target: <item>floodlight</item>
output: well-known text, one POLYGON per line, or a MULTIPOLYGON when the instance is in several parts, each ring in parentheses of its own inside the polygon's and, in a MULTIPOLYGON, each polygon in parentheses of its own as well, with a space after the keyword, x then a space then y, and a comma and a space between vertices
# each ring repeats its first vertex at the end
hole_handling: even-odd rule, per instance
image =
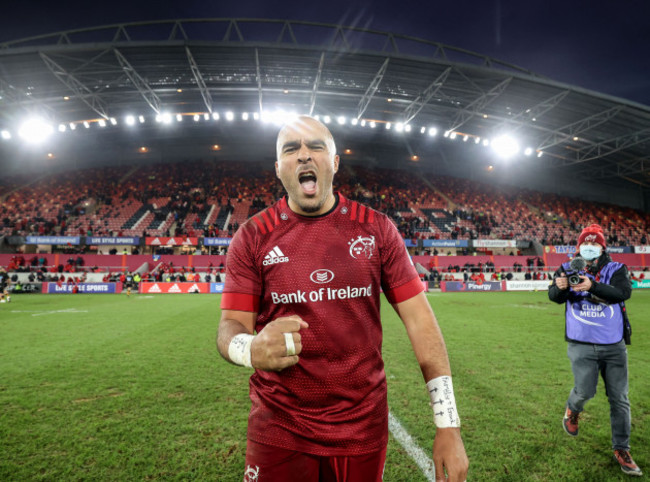
POLYGON ((388 121, 385 125, 386 130, 390 130, 392 126, 393 125, 389 122, 388 121))
POLYGON ((449 134, 449 138, 453 140, 457 137, 457 133, 456 132, 452 132, 449 134))
POLYGON ((463 138, 463 142, 467 142, 469 138, 468 134, 467 136, 466 134, 463 138))
POLYGON ((432 137, 437 135, 437 129, 433 127, 431 128, 429 128, 428 132, 429 136, 433 136, 432 137))
POLYGON ((50 136, 53 131, 52 126, 46 123, 43 119, 37 118, 32 118, 24 122, 19 129, 18 134, 22 139, 30 143, 37 144, 43 142, 50 136))
POLYGON ((323 121, 324 119, 325 124, 329 124, 331 121, 331 117, 329 115, 325 115, 323 121))
POLYGON ((183 120, 182 114, 178 113, 180 114, 176 114, 176 121, 178 122, 182 122, 183 120))
POLYGON ((227 121, 233 121, 234 119, 234 113, 231 111, 227 111, 225 115, 227 121))
POLYGON ((498 137, 492 141, 492 147, 495 152, 498 156, 506 159, 511 157, 519 152, 519 145, 515 139, 507 135, 503 135, 498 137))
POLYGON ((412 128, 411 125, 407 124, 406 124, 404 128, 404 129, 406 132, 410 132, 412 128))
POLYGON ((111 117, 110 120, 111 125, 115 126, 116 124, 117 126, 117 122, 115 118, 113 117, 111 117))
POLYGON ((479 144, 481 140, 481 138, 479 137, 475 137, 474 142, 476 143, 474 144, 479 144))
POLYGON ((247 121, 249 120, 249 113, 247 112, 243 112, 242 115, 242 120, 247 121))
POLYGON ((145 123, 145 119, 143 115, 139 115, 141 116, 138 116, 138 119, 140 123, 145 123))
POLYGON ((212 119, 216 121, 220 119, 220 116, 218 112, 213 112, 212 115, 212 119))
POLYGON ((423 125, 420 130, 420 133, 423 134, 426 132, 426 129, 423 125))
POLYGON ((376 123, 375 121, 371 121, 370 123, 370 127, 374 129, 376 127, 376 123))
MULTIPOLYGON (((395 130, 399 132, 401 132, 404 130, 404 126, 403 123, 396 123, 395 126, 395 130)), ((389 125, 388 123, 386 129, 390 129, 389 125)))
POLYGON ((107 124, 106 123, 105 119, 99 119, 98 121, 98 125, 101 127, 106 127, 107 124))
POLYGON ((60 124, 58 127, 58 131, 61 132, 65 132, 67 130, 67 126, 64 124, 60 124))
POLYGON ((361 126, 364 127, 366 126, 366 120, 364 119, 362 119, 360 123, 361 126))
POLYGON ((125 121, 127 125, 132 126, 135 124, 135 117, 131 115, 129 115, 125 117, 125 121))
POLYGON ((203 117, 206 121, 210 119, 210 114, 208 113, 204 113, 203 117))
POLYGON ((526 156, 530 156, 532 154, 533 150, 531 147, 527 147, 524 152, 524 153, 526 156))
POLYGON ((357 118, 354 118, 351 120, 351 124, 355 126, 358 124, 358 120, 357 118))
POLYGON ((339 125, 344 125, 346 123, 346 119, 344 116, 340 116, 336 118, 339 125))
POLYGON ((84 121, 83 124, 86 129, 87 129, 91 126, 90 125, 88 121, 84 121))
POLYGON ((486 138, 482 142, 483 146, 487 147, 488 146, 490 145, 490 140, 486 138))
POLYGON ((448 138, 450 135, 450 131, 445 131, 444 136, 446 138, 448 138))
POLYGON ((196 113, 193 117, 193 119, 196 123, 197 122, 200 120, 200 116, 197 114, 196 113))
POLYGON ((71 130, 75 130, 76 128, 76 124, 75 124, 72 122, 71 121, 69 125, 70 129, 71 130))
POLYGON ((6 130, 2 130, 0 134, 2 138, 2 139, 7 140, 11 139, 11 134, 10 132, 6 130))
POLYGON ((253 115, 253 119, 257 121, 258 120, 260 119, 260 114, 258 112, 254 112, 253 115))
POLYGON ((543 153, 543 151, 538 151, 537 157, 540 158, 542 157, 543 153))

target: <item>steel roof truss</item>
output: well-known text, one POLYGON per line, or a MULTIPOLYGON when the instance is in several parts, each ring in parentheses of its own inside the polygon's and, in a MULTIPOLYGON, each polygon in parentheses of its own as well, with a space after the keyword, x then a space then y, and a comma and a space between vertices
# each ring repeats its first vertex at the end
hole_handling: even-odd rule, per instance
POLYGON ((578 136, 591 129, 608 121, 617 115, 622 110, 622 106, 616 106, 606 110, 587 117, 573 123, 561 127, 541 141, 537 148, 540 150, 546 150, 552 147, 572 139, 573 137, 578 136))
POLYGON ((448 67, 406 108, 403 115, 404 119, 404 123, 409 123, 438 92, 445 82, 451 71, 451 67, 448 67))
POLYGON ((390 59, 391 58, 387 57, 373 79, 365 93, 359 103, 357 110, 357 119, 361 118, 364 113, 377 90, 383 78, 388 66, 390 59))
POLYGON ((455 131, 472 118, 482 112, 485 107, 487 106, 503 93, 511 81, 513 77, 508 77, 502 81, 487 92, 478 97, 464 108, 460 109, 454 120, 452 127, 449 128, 450 131, 455 131))
MULTIPOLYGON (((198 65, 195 60, 188 46, 185 47, 185 48, 189 64, 195 80, 202 96, 204 102, 209 113, 211 114, 212 112, 213 101, 210 93, 207 87, 201 72, 198 65)), ((256 51, 256 58, 257 56, 257 49, 256 51)))
POLYGON ((113 50, 124 72, 131 81, 147 103, 158 115, 161 109, 161 101, 157 95, 148 84, 137 72, 123 55, 115 47, 113 50))
POLYGON ((74 93, 76 97, 87 105, 95 112, 105 119, 109 118, 106 110, 106 106, 101 97, 92 92, 87 86, 80 81, 73 75, 67 72, 65 69, 44 53, 40 52, 39 54, 47 67, 55 76, 60 81, 74 93))
POLYGON ((316 76, 314 81, 310 105, 309 115, 313 115, 314 107, 315 109, 316 98, 319 86, 324 64, 325 52, 321 53, 318 69, 316 76))

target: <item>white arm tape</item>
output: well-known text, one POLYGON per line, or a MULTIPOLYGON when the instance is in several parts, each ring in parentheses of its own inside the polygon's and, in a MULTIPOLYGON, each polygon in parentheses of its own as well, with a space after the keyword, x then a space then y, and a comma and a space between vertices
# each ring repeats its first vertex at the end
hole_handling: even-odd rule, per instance
POLYGON ((441 376, 427 382, 427 387, 429 391, 434 414, 434 424, 439 428, 460 427, 460 420, 457 409, 453 389, 452 380, 450 376, 441 376))
POLYGON ((233 337, 228 348, 228 355, 231 362, 237 365, 249 367, 252 367, 251 360, 251 347, 254 335, 241 333, 233 337))

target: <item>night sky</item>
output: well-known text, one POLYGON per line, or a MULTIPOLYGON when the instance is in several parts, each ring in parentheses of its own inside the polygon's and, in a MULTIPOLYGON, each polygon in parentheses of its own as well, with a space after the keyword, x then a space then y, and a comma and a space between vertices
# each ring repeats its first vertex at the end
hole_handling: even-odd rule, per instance
POLYGON ((248 1, 244 0, 214 1, 210 0, 142 1, 109 0, 105 2, 69 0, 64 2, 7 0, 0 13, 0 42, 71 29, 137 21, 190 18, 256 18, 301 20, 355 26, 413 36, 465 49, 522 67, 556 81, 623 98, 650 106, 650 0, 594 0, 590 1, 558 0, 488 0, 476 1, 400 0, 396 1, 376 0, 281 1, 267 0, 248 1))

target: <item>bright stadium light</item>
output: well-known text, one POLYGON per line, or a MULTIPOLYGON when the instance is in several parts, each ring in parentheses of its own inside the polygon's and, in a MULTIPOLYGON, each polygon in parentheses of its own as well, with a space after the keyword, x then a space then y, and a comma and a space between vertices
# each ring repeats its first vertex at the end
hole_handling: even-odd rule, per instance
POLYGON ((370 123, 370 127, 374 129, 376 127, 376 123, 375 121, 371 121, 370 123))
POLYGON ((220 118, 220 116, 218 112, 213 112, 212 115, 212 119, 216 121, 218 121, 220 118))
POLYGON ((260 115, 259 112, 254 112, 253 115, 253 119, 257 121, 261 120, 260 119, 260 115))
POLYGON ((117 125, 117 120, 113 117, 112 117, 109 119, 111 124, 112 125, 114 126, 117 125))
POLYGON ((509 158, 513 156, 519 152, 519 145, 515 139, 507 135, 503 135, 498 137, 492 141, 492 148, 498 156, 505 159, 509 158))
POLYGON ((67 126, 64 124, 60 124, 58 127, 58 131, 63 133, 64 132, 67 130, 67 126))
POLYGON ((433 128, 429 128, 428 132, 429 136, 436 136, 438 131, 437 130, 436 128, 432 127, 433 128))
POLYGON ((340 125, 344 125, 346 122, 346 118, 343 116, 338 116, 337 119, 337 123, 340 125))
POLYGON ((330 124, 331 122, 331 117, 329 115, 325 115, 323 119, 325 124, 330 124))
POLYGON ((128 126, 132 126, 135 125, 135 118, 133 115, 129 115, 125 117, 125 122, 128 126))
POLYGON ((362 119, 360 123, 361 126, 364 127, 366 126, 366 120, 364 119, 362 119))
POLYGON ((388 121, 385 125, 385 129, 388 130, 390 130, 392 126, 393 125, 389 122, 388 121))
POLYGON ((486 138, 482 142, 483 146, 487 147, 488 146, 490 145, 490 140, 486 138))
POLYGON ((183 120, 182 114, 178 113, 180 114, 176 114, 176 121, 178 122, 182 122, 183 120))
POLYGON ((543 155, 543 151, 538 151, 537 156, 537 158, 541 158, 543 155))
POLYGON ((249 113, 247 112, 243 112, 242 115, 242 120, 244 121, 248 121, 249 119, 249 113))
POLYGON ((44 141, 52 134, 53 130, 52 126, 48 124, 43 120, 39 118, 32 118, 24 122, 19 129, 18 134, 22 139, 29 143, 38 144, 44 141))
MULTIPOLYGON (((395 130, 398 132, 402 132, 404 129, 404 124, 402 123, 396 123, 395 126, 395 130)), ((389 129, 390 128, 387 123, 387 129, 389 129)))
POLYGON ((69 125, 70 129, 71 130, 75 130, 76 128, 76 124, 75 124, 72 122, 71 121, 69 125))
POLYGON ((10 132, 6 130, 2 130, 0 134, 2 138, 2 139, 7 140, 11 139, 11 134, 10 132))
POLYGON ((208 113, 204 113, 203 117, 206 121, 210 119, 210 114, 208 113))
POLYGON ((407 124, 404 127, 405 132, 410 132, 412 128, 411 125, 407 124))
POLYGON ((228 111, 227 113, 226 111, 225 117, 227 121, 233 121, 234 119, 234 113, 232 111, 228 111))
POLYGON ((86 129, 90 128, 90 125, 88 121, 84 121, 83 124, 86 129))
POLYGON ((524 151, 524 153, 526 156, 530 156, 533 152, 533 149, 531 147, 527 147, 524 151))
POLYGON ((457 133, 456 132, 452 132, 449 134, 449 138, 452 140, 456 139, 457 135, 457 133))
POLYGON ((194 114, 193 118, 194 122, 198 122, 200 120, 200 116, 198 114, 194 114))
POLYGON ((138 116, 138 119, 141 124, 144 123, 145 123, 145 119, 143 115, 139 115, 141 116, 138 116))
POLYGON ((106 127, 107 124, 106 123, 105 119, 99 119, 98 121, 98 125, 101 127, 106 127))
POLYGON ((351 120, 351 124, 355 126, 358 124, 358 119, 356 118, 352 118, 351 120))

